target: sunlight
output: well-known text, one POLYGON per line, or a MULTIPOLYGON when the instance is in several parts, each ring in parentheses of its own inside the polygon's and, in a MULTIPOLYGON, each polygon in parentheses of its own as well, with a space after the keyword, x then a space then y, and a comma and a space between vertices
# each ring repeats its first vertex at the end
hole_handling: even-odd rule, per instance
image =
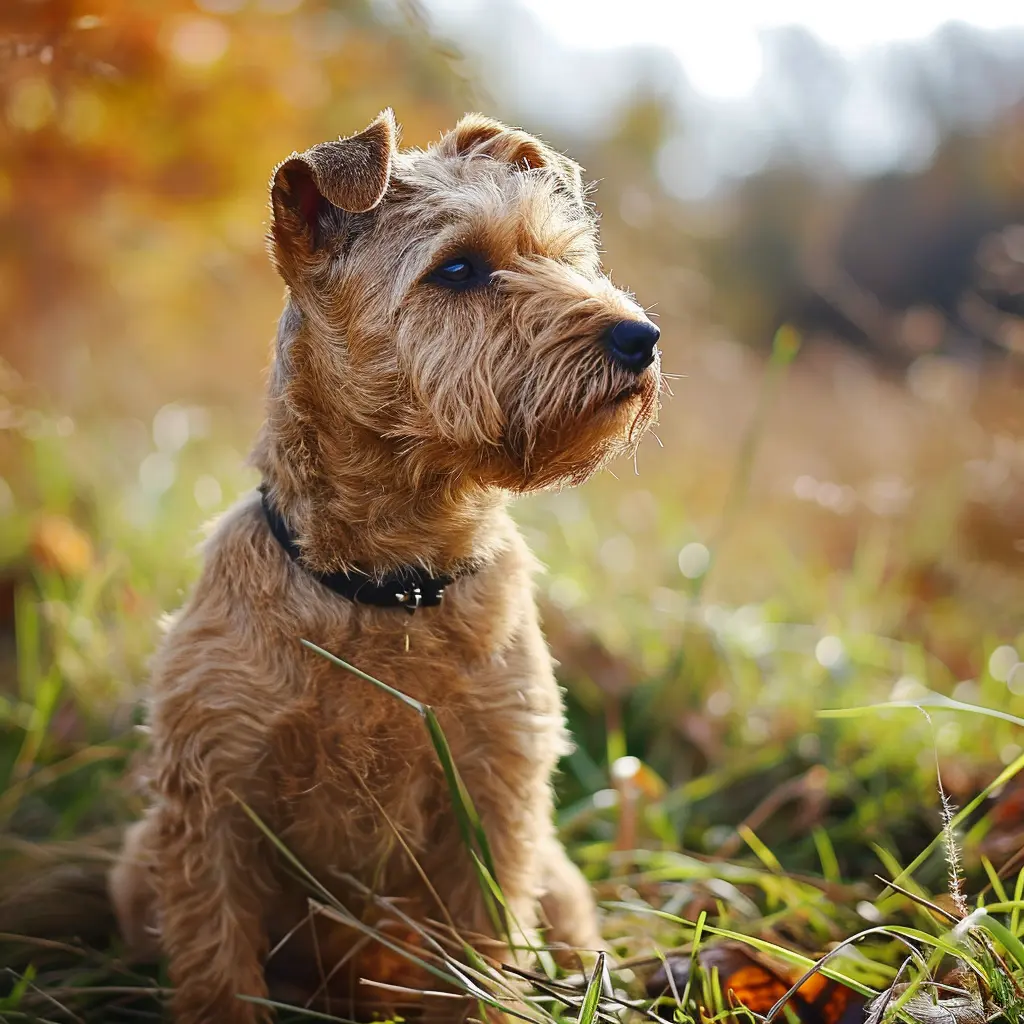
MULTIPOLYGON (((747 0, 727 0, 711 5, 693 5, 665 0, 632 0, 628 17, 623 17, 622 5, 614 0, 523 0, 525 5, 563 46, 586 49, 608 49, 624 46, 664 46, 676 53, 694 90, 710 99, 741 99, 753 93, 761 76, 762 58, 759 36, 762 31, 789 25, 802 25, 824 42, 850 58, 886 42, 920 40, 952 20, 987 30, 1024 26, 1024 9, 1020 4, 998 0, 982 0, 969 4, 956 0, 924 4, 895 4, 874 0, 854 5, 826 4, 804 0, 777 0, 769 4, 747 0)), ((463 5, 449 0, 443 6, 453 8, 463 5)))

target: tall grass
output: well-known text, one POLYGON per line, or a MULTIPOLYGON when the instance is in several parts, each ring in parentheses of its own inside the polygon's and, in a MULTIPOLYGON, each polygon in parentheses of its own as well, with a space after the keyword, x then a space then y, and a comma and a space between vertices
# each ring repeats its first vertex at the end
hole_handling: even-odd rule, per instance
MULTIPOLYGON (((1024 765, 1020 682, 1022 585, 1009 564, 997 570, 970 557, 962 529, 968 498, 937 471, 912 480, 917 499, 898 514, 839 513, 806 498, 777 490, 780 462, 822 447, 839 466, 835 436, 817 431, 824 413, 807 405, 800 362, 789 365, 793 339, 781 336, 769 373, 748 390, 727 451, 667 440, 670 454, 641 452, 639 479, 618 470, 578 491, 538 496, 518 505, 517 516, 548 569, 540 598, 577 744, 558 779, 560 832, 600 897, 607 958, 575 975, 555 966, 536 937, 530 966, 505 971, 450 935, 419 923, 418 944, 393 950, 467 997, 533 1021, 588 1021, 666 1013, 694 1023, 736 1014, 726 979, 700 970, 702 950, 722 941, 741 942, 777 963, 795 992, 807 971, 818 970, 871 1000, 876 1017, 928 1020, 920 1000, 957 999, 1018 1024, 1021 986, 1020 939, 1024 904, 1018 774, 1024 765), (654 998, 643 983, 666 955, 694 965, 685 985, 654 998), (950 899, 945 855, 951 841, 961 859, 967 915, 950 899), (961 808, 943 819, 935 758, 948 796, 961 808)), ((0 440, 0 501, 7 501, 0 594, 0 891, 30 877, 39 853, 26 840, 71 840, 129 819, 140 807, 119 781, 135 746, 136 705, 160 611, 174 607, 196 573, 201 521, 251 484, 227 426, 206 422, 186 406, 161 414, 190 428, 182 444, 168 449, 164 427, 151 434, 110 421, 74 425, 25 405, 0 440)), ((71 944, 5 954, 0 1017, 12 1020, 157 1020, 167 984, 160 973, 122 964, 118 952, 71 944)), ((497 931, 512 931, 483 828, 432 710, 393 690, 393 698, 424 721, 448 783, 455 814, 497 931)), ((677 414, 677 435, 717 414, 678 384, 676 403, 693 401, 693 420, 677 414)), ((316 912, 345 914, 309 877, 316 912)), ((373 686, 373 669, 321 651, 373 686)), ((896 399, 879 383, 878 408, 896 399)), ((774 1016, 795 1012, 792 998, 774 1016)))

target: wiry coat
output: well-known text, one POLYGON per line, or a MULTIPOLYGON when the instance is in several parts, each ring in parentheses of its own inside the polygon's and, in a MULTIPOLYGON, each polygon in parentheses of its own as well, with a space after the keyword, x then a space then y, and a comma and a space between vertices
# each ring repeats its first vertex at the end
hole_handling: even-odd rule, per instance
POLYGON ((503 506, 508 493, 585 479, 609 458, 633 446, 657 410, 658 366, 630 374, 609 361, 596 339, 610 323, 644 314, 600 273, 593 216, 583 197, 578 167, 531 136, 472 115, 426 152, 397 152, 389 111, 359 135, 294 156, 279 167, 272 183, 272 256, 289 288, 272 366, 267 421, 253 456, 272 499, 297 536, 306 567, 319 571, 358 568, 376 575, 412 563, 437 573, 472 569, 447 588, 442 605, 413 614, 352 603, 328 590, 288 556, 269 531, 257 494, 244 498, 221 519, 206 544, 203 576, 171 627, 154 663, 150 715, 150 812, 131 832, 110 884, 123 930, 133 943, 157 942, 170 958, 176 1018, 183 1023, 252 1024, 267 1012, 236 994, 264 996, 267 953, 290 934, 288 945, 271 957, 314 992, 328 979, 364 1012, 382 997, 355 982, 375 971, 369 950, 353 956, 358 934, 322 917, 307 923, 306 891, 246 812, 246 806, 356 915, 380 918, 359 887, 393 899, 416 918, 450 919, 463 934, 495 938, 470 856, 463 847, 442 770, 417 713, 299 645, 306 638, 435 709, 489 838, 500 883, 519 926, 535 927, 539 901, 556 940, 587 949, 600 944, 589 890, 553 834, 550 779, 567 745, 559 693, 533 601, 534 560, 503 506), (484 286, 458 292, 429 281, 431 268, 462 253, 488 269, 484 286))

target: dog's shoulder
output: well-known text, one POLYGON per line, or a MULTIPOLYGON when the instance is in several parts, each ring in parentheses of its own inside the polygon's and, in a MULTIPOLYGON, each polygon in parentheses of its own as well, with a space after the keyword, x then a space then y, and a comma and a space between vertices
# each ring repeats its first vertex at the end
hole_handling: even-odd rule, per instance
POLYGON ((201 547, 203 564, 200 575, 181 609, 168 620, 168 628, 154 666, 157 675, 167 662, 179 659, 192 667, 234 659, 239 666, 253 665, 261 660, 259 654, 280 635, 280 608, 290 580, 290 564, 266 525, 257 491, 241 497, 210 526, 201 547))

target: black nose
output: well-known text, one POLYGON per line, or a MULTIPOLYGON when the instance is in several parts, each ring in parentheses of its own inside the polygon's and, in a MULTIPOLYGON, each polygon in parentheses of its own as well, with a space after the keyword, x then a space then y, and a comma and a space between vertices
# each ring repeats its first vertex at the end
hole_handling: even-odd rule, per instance
POLYGON ((603 342, 612 359, 626 369, 638 373, 650 365, 654 360, 654 351, 660 336, 660 329, 648 320, 623 320, 606 329, 603 335, 603 342))

